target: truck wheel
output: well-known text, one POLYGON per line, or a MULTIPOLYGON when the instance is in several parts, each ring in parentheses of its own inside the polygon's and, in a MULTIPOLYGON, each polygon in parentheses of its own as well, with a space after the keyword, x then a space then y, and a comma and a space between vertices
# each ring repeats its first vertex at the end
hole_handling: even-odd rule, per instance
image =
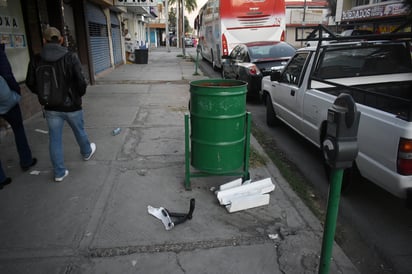
POLYGON ((276 117, 276 113, 273 107, 273 106, 270 95, 268 94, 266 94, 266 122, 268 126, 273 127, 278 125, 281 123, 279 119, 276 117))

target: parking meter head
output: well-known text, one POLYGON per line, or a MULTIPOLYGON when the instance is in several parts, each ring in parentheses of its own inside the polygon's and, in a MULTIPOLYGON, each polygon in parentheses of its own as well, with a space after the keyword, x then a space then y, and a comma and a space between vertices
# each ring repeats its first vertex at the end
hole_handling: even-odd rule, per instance
POLYGON ((352 97, 347 94, 341 94, 335 101, 332 107, 328 109, 327 122, 327 128, 326 137, 322 145, 322 147, 327 163, 334 168, 346 168, 351 166, 356 157, 358 152, 357 135, 360 116, 360 112, 357 111, 356 104, 352 97))

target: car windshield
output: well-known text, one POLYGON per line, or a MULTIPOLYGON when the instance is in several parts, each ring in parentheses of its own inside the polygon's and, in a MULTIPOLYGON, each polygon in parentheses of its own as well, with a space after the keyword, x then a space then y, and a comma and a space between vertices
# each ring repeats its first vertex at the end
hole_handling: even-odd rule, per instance
POLYGON ((249 46, 249 51, 251 59, 264 59, 268 58, 272 59, 276 58, 289 57, 293 56, 295 52, 295 49, 291 46, 287 44, 275 44, 277 45, 270 44, 270 45, 249 46))
POLYGON ((401 73, 412 72, 411 58, 406 49, 405 51, 405 44, 391 44, 389 45, 377 45, 365 47, 334 50, 329 50, 325 51, 321 62, 316 70, 315 75, 324 79, 363 76, 367 76, 385 74, 401 73))

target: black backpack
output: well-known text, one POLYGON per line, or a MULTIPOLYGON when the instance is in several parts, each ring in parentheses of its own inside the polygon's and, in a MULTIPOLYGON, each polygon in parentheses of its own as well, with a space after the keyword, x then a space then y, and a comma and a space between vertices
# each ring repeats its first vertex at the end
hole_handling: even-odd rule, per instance
POLYGON ((57 61, 53 62, 49 62, 44 60, 39 56, 35 72, 36 78, 37 88, 37 92, 39 103, 44 106, 53 107, 71 106, 73 103, 73 98, 69 82, 67 82, 71 79, 67 76, 70 72, 67 68, 67 59, 70 53, 67 53, 66 55, 57 61))

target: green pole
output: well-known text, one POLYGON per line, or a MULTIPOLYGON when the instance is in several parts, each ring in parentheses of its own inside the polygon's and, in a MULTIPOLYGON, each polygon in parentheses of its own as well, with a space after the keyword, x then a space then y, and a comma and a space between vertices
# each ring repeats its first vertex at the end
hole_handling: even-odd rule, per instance
POLYGON ((244 158, 245 156, 244 165, 244 175, 243 179, 245 180, 249 180, 250 178, 249 172, 249 168, 250 148, 250 139, 251 119, 251 114, 252 113, 248 112, 246 114, 246 130, 245 135, 246 133, 245 144, 245 153, 244 158))
POLYGON ((329 194, 326 218, 324 227, 324 231, 322 245, 321 257, 320 259, 319 274, 328 274, 329 272, 330 265, 334 240, 339 204, 342 183, 343 173, 343 169, 332 169, 330 180, 329 194))
POLYGON ((199 52, 200 51, 196 50, 197 53, 195 65, 195 71, 193 75, 199 75, 198 70, 198 66, 199 52))
POLYGON ((189 159, 190 155, 189 148, 189 114, 187 113, 186 112, 184 116, 185 130, 185 189, 187 190, 191 190, 190 173, 190 166, 189 159))

